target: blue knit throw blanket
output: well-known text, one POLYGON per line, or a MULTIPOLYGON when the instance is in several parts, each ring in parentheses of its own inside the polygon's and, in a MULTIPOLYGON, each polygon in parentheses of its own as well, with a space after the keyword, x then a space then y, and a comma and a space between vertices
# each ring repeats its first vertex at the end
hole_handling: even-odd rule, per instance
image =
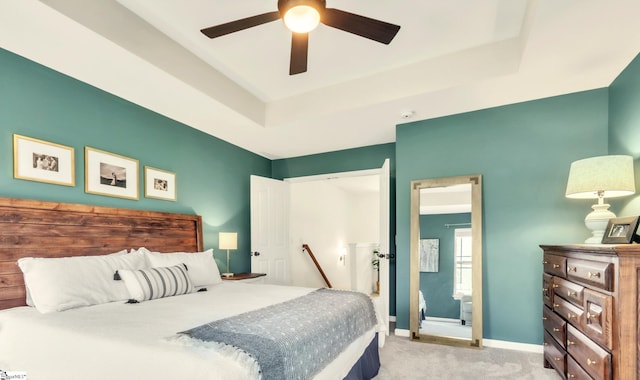
POLYGON ((361 293, 328 289, 318 289, 304 296, 260 309, 202 325, 180 333, 203 341, 224 343, 248 353, 259 364, 262 380, 296 380, 309 379, 316 375, 354 340, 376 325, 376 317, 371 299, 366 295, 361 293))

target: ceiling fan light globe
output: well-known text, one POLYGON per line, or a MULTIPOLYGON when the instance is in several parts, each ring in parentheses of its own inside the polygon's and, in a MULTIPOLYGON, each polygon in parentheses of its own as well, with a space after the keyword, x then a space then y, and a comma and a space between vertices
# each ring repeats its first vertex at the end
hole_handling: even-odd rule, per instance
POLYGON ((308 33, 317 27, 320 21, 320 15, 317 9, 311 6, 303 5, 299 5, 290 8, 286 13, 284 17, 284 22, 288 29, 296 33, 308 33))

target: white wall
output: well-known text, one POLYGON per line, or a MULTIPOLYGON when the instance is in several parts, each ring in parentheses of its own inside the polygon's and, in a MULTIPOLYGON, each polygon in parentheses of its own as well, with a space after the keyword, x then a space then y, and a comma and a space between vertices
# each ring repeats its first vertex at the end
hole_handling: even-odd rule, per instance
POLYGON ((351 275, 350 260, 341 261, 340 256, 348 252, 350 243, 378 243, 379 230, 379 193, 358 193, 342 190, 332 179, 323 181, 297 182, 291 184, 290 233, 291 243, 291 273, 292 285, 312 287, 325 287, 324 282, 308 254, 302 251, 302 244, 308 244, 334 288, 343 289, 351 289, 351 275))
POLYGON ((379 210, 380 206, 379 201, 380 194, 376 192, 357 193, 351 192, 345 194, 347 198, 347 203, 348 235, 349 243, 379 243, 379 234, 380 224, 379 219, 380 215, 379 210))

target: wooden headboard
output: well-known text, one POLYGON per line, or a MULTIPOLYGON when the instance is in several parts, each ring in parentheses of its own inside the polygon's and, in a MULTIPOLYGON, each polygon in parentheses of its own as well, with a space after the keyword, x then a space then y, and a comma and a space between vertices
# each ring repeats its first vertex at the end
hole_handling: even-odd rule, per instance
POLYGON ((59 257, 85 255, 98 255, 111 253, 126 249, 143 247, 160 252, 194 252, 203 251, 202 221, 200 216, 195 215, 148 211, 43 201, 7 198, 0 197, 0 309, 24 305, 26 293, 22 274, 17 264, 17 260, 23 257, 59 257))

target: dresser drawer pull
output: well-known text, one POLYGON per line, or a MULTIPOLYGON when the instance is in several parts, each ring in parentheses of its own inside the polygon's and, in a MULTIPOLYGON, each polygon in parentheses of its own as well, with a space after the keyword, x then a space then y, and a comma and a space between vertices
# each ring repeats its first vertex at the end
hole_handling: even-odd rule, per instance
POLYGON ((587 274, 589 278, 594 278, 592 277, 599 278, 601 277, 601 273, 599 272, 588 272, 587 274))
POLYGON ((575 378, 575 375, 574 375, 570 373, 567 374, 568 378, 575 378))
POLYGON ((575 343, 575 342, 568 340, 567 339, 567 344, 568 346, 576 344, 575 343))
POLYGON ((549 318, 546 317, 542 317, 542 320, 545 321, 549 318))
POLYGON ((587 316, 586 314, 587 319, 597 319, 599 316, 599 314, 592 314, 589 312, 587 312, 587 316))
POLYGON ((553 288, 555 289, 560 287, 561 286, 557 284, 553 284, 552 287, 553 288))
POLYGON ((569 297, 573 296, 577 296, 577 292, 575 291, 568 291, 567 294, 569 297))
POLYGON ((554 360, 559 361, 563 360, 563 358, 561 357, 555 357, 554 360))
POLYGON ((560 268, 560 264, 554 264, 551 266, 555 269, 556 269, 560 268))
POLYGON ((559 332, 562 330, 558 328, 553 328, 553 331, 555 332, 559 332))
POLYGON ((596 365, 596 361, 595 360, 587 359, 587 364, 588 366, 595 365, 596 365))
POLYGON ((569 267, 566 269, 570 272, 577 272, 577 267, 573 266, 575 267, 569 267))
POLYGON ((558 308, 561 306, 558 304, 554 303, 553 306, 553 308, 558 308))
POLYGON ((570 319, 575 318, 578 316, 574 314, 573 314, 569 312, 567 314, 567 318, 570 319))

